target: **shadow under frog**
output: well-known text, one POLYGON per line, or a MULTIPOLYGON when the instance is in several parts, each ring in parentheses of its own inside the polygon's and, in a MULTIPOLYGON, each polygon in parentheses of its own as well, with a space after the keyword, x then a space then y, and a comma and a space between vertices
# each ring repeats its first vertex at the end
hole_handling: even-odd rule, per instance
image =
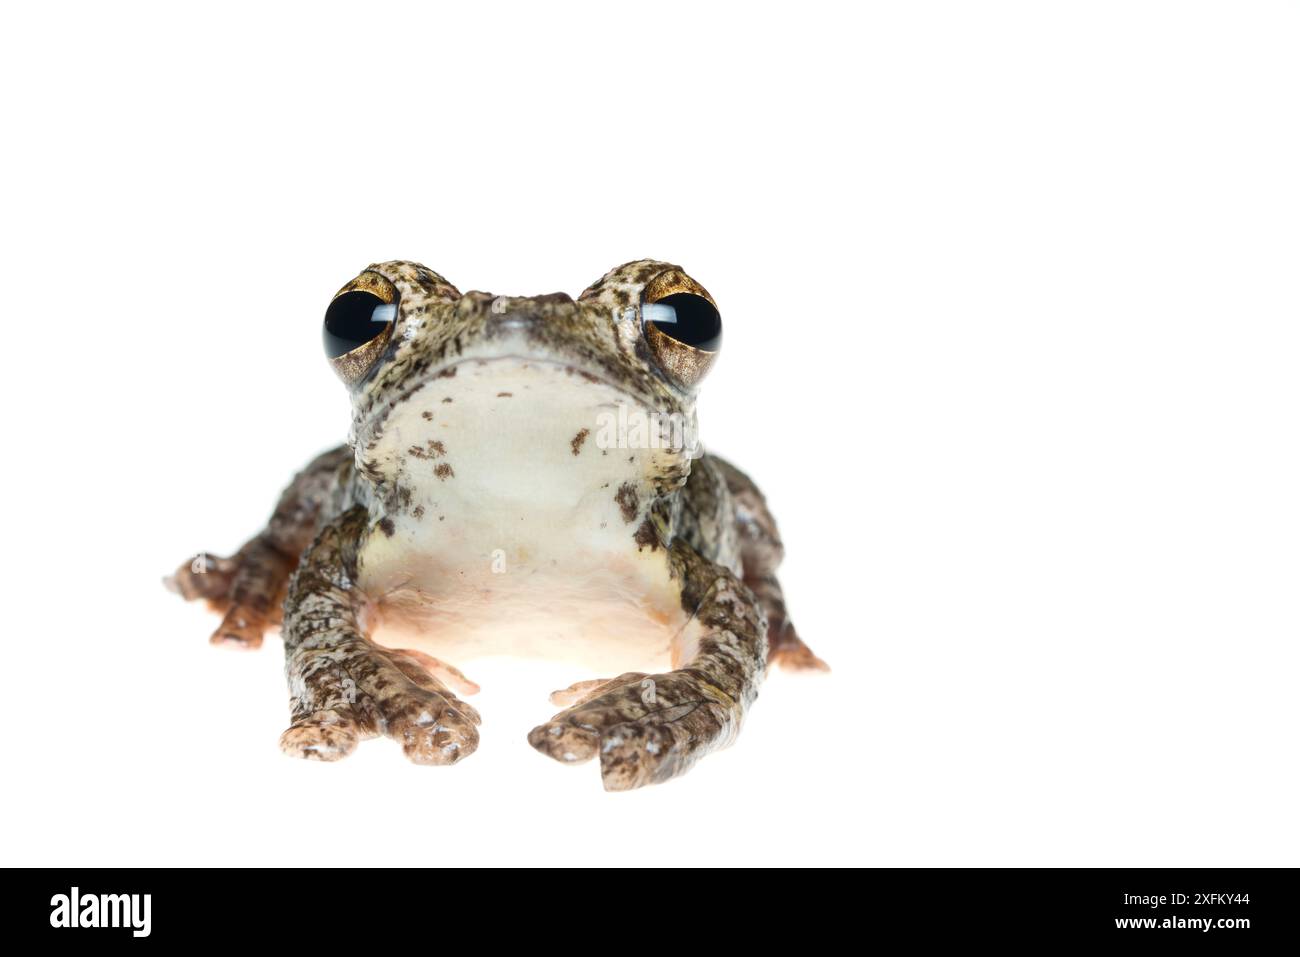
POLYGON ((337 292, 326 313, 324 335, 328 359, 351 393, 353 418, 348 444, 319 456, 292 481, 264 529, 230 558, 201 558, 182 565, 167 583, 187 599, 205 599, 224 615, 212 642, 257 648, 267 628, 281 626, 293 717, 280 742, 288 754, 321 760, 342 759, 364 739, 386 734, 417 764, 451 765, 476 750, 480 717, 462 698, 479 690, 455 665, 488 654, 542 655, 615 677, 578 683, 551 696, 560 712, 527 736, 535 749, 567 764, 599 757, 604 787, 619 791, 669 779, 734 739, 771 661, 798 669, 824 669, 789 622, 775 572, 783 554, 775 524, 757 487, 737 468, 661 431, 667 421, 693 435, 697 389, 719 351, 722 319, 709 292, 674 265, 640 260, 615 268, 579 296, 501 297, 458 290, 432 270, 408 261, 372 265, 337 292), (648 441, 612 443, 600 425, 633 416, 650 423, 648 441))

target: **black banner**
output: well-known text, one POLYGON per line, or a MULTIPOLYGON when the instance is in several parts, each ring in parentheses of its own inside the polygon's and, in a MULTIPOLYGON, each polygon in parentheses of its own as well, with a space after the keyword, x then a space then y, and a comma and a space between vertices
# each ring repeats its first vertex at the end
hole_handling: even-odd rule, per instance
POLYGON ((697 943, 703 906, 722 928, 753 934, 751 918, 756 912, 770 921, 793 920, 816 939, 831 933, 867 943, 906 934, 907 939, 979 943, 1020 942, 1204 942, 1223 947, 1284 944, 1295 937, 1295 872, 1291 870, 1017 870, 864 870, 813 875, 715 872, 611 875, 594 880, 578 874, 476 874, 434 870, 47 870, 11 871, 3 906, 8 930, 87 945, 142 947, 155 942, 242 943, 250 941, 366 945, 396 934, 407 937, 438 925, 476 923, 485 908, 496 908, 509 926, 544 928, 555 919, 556 894, 570 924, 589 920, 598 928, 616 920, 627 938, 642 932, 661 945, 680 906, 683 945, 697 943), (653 928, 633 918, 637 912, 653 915, 653 928), (563 886, 572 880, 582 891, 582 900, 563 886), (510 893, 510 883, 517 878, 521 893, 510 893))

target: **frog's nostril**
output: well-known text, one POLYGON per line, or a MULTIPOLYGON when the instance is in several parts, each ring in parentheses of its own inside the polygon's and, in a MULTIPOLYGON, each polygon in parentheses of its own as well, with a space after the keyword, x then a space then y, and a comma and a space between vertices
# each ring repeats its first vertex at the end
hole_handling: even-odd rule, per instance
POLYGON ((493 303, 493 307, 489 312, 487 323, 494 330, 528 329, 539 322, 539 317, 535 312, 506 308, 498 310, 497 305, 499 300, 493 303))

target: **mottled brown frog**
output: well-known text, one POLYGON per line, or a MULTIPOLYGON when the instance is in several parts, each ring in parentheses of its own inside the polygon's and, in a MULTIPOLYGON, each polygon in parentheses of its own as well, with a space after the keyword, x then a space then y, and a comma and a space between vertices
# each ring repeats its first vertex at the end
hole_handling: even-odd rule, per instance
POLYGON ((488 653, 551 657, 616 677, 581 682, 551 696, 561 711, 527 736, 534 748, 566 764, 599 757, 604 787, 618 791, 667 780, 734 739, 771 661, 801 669, 824 669, 789 622, 776 573, 783 547, 761 493, 741 471, 698 447, 694 398, 721 345, 722 319, 712 296, 677 266, 642 260, 612 270, 582 294, 515 298, 460 291, 421 264, 397 261, 370 266, 336 293, 323 320, 326 356, 351 393, 353 417, 348 444, 320 456, 292 481, 264 529, 230 558, 200 557, 181 566, 167 584, 188 599, 205 599, 225 615, 212 642, 257 648, 269 627, 281 626, 293 719, 280 744, 288 754, 321 760, 342 759, 364 738, 388 735, 418 764, 450 765, 475 751, 480 715, 458 697, 478 690, 454 665, 488 653))

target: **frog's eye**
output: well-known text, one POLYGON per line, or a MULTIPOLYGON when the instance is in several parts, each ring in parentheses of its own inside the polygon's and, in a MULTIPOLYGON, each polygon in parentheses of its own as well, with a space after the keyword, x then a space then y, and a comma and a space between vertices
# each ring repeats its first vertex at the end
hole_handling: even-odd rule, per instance
POLYGON ((711 296, 697 283, 678 270, 672 270, 656 278, 646 289, 641 312, 644 337, 657 363, 666 374, 684 388, 692 388, 704 377, 717 355, 721 345, 722 325, 720 314, 711 296))
POLYGON ((372 341, 387 331, 396 314, 396 305, 385 301, 372 293, 363 291, 351 291, 342 294, 332 302, 327 310, 324 327, 324 339, 327 355, 332 359, 338 358, 372 341))
POLYGON ((323 337, 326 354, 335 370, 344 381, 350 384, 360 379, 383 351, 389 340, 397 314, 397 292, 388 280, 376 273, 366 272, 338 292, 327 309, 323 327, 323 337))
POLYGON ((704 297, 684 292, 669 295, 659 301, 647 304, 643 309, 643 319, 660 332, 678 342, 698 350, 713 352, 718 350, 721 339, 721 318, 716 306, 704 297))

